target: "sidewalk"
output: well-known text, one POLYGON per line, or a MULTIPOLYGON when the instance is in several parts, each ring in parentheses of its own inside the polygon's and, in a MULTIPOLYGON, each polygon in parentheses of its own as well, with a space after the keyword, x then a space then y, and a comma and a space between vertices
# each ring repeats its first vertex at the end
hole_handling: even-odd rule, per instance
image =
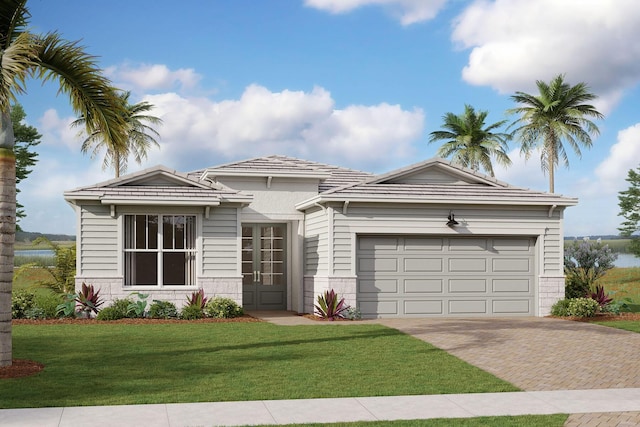
POLYGON ((630 389, 610 389, 467 394, 342 398, 230 402, 84 407, 17 409, 0 410, 0 425, 4 427, 57 427, 90 426, 137 427, 141 426, 168 427, 191 426, 229 426, 271 424, 348 422, 355 421, 400 420, 443 418, 463 418, 485 416, 564 413, 568 414, 622 412, 640 411, 640 388, 630 389))

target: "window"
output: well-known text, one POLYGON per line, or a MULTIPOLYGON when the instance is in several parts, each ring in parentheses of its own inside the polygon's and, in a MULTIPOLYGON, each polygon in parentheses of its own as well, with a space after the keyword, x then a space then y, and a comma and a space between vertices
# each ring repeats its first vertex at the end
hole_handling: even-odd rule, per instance
POLYGON ((124 215, 124 266, 125 286, 195 286, 196 260, 196 234, 195 229, 196 219, 194 215, 154 215, 124 215))

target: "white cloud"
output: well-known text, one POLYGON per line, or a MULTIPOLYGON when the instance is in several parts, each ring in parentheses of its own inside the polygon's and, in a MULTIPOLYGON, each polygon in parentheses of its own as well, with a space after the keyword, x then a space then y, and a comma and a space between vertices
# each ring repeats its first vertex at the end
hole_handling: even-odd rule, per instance
POLYGON ((618 102, 623 90, 640 82, 640 45, 632 42, 640 37, 640 10, 636 0, 619 0, 614 2, 595 0, 498 0, 494 1, 476 0, 455 19, 452 38, 461 48, 472 49, 467 65, 462 72, 464 80, 474 85, 488 85, 505 94, 516 90, 527 91, 535 89, 535 80, 548 80, 559 73, 565 73, 569 82, 585 81, 601 98, 596 106, 606 113, 618 102))
POLYGON ((446 4, 447 0, 305 0, 305 6, 327 11, 334 14, 347 13, 364 6, 383 6, 391 10, 391 13, 399 19, 402 25, 410 25, 416 23, 433 19, 442 8, 446 4))
POLYGON ((125 89, 137 88, 143 91, 162 90, 168 90, 178 87, 182 90, 189 90, 197 87, 202 77, 192 69, 188 68, 183 68, 175 70, 170 70, 165 64, 139 64, 134 66, 130 64, 123 64, 123 65, 111 67, 107 70, 106 74, 120 86, 125 89))
POLYGON ((627 188, 629 184, 625 181, 629 170, 634 169, 640 164, 640 123, 639 123, 618 132, 617 141, 610 149, 608 157, 603 162, 599 164, 595 171, 597 179, 597 187, 594 191, 598 194, 608 194, 617 193, 627 188))
POLYGON ((79 149, 82 139, 78 134, 83 128, 71 128, 71 123, 76 119, 73 117, 60 117, 55 109, 48 109, 39 120, 38 130, 42 135, 43 144, 56 147, 63 146, 72 149, 79 149))
POLYGON ((239 99, 217 102, 204 98, 186 98, 173 93, 149 96, 145 99, 156 106, 154 113, 165 121, 160 129, 162 150, 150 153, 150 162, 162 163, 180 170, 194 169, 209 166, 228 159, 273 154, 286 154, 330 162, 334 160, 364 168, 374 168, 391 160, 407 158, 413 151, 412 144, 422 136, 425 115, 418 108, 408 112, 397 105, 382 104, 371 106, 352 105, 337 111, 330 93, 319 86, 309 92, 285 90, 281 92, 272 92, 258 84, 247 87, 239 99))

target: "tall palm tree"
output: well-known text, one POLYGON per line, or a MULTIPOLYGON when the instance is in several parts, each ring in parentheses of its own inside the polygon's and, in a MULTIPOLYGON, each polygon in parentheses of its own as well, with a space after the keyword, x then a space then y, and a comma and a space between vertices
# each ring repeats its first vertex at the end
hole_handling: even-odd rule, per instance
MULTIPOLYGON (((106 150, 103 162, 103 169, 114 167, 115 177, 119 177, 122 173, 126 172, 129 155, 133 155, 134 160, 139 164, 145 159, 151 146, 160 147, 154 136, 159 137, 159 133, 152 127, 143 123, 146 122, 152 125, 160 125, 162 120, 154 116, 146 114, 154 108, 153 104, 143 101, 133 105, 129 103, 130 92, 120 92, 119 99, 123 107, 123 118, 127 124, 127 143, 124 148, 120 148, 110 140, 108 135, 100 129, 96 129, 84 141, 82 145, 82 153, 92 152, 90 158, 95 158, 104 147, 106 150)), ((85 118, 81 117, 71 124, 75 127, 85 125, 85 118)))
POLYGON ((442 130, 431 132, 429 142, 445 141, 438 151, 438 156, 446 158, 452 156, 452 162, 477 171, 482 167, 485 171, 494 176, 492 161, 493 156, 500 165, 509 166, 511 162, 507 153, 510 134, 495 131, 506 123, 506 119, 484 127, 488 111, 476 111, 471 105, 465 105, 464 113, 458 115, 448 112, 443 117, 442 130))
POLYGON ((521 150, 527 160, 535 148, 540 148, 542 170, 549 172, 549 192, 554 193, 554 170, 561 158, 566 167, 570 166, 563 140, 569 144, 577 156, 581 158, 580 145, 590 149, 592 145, 592 136, 599 135, 599 129, 589 118, 601 119, 605 117, 592 105, 587 103, 597 98, 596 94, 591 93, 587 85, 582 82, 572 86, 564 81, 564 75, 560 74, 548 83, 538 80, 536 84, 538 88, 539 94, 533 95, 521 92, 517 92, 510 98, 521 106, 508 110, 512 114, 521 115, 511 126, 518 126, 512 133, 520 138, 521 150))
POLYGON ((30 16, 25 0, 1 0, 0 5, 0 367, 12 365, 11 300, 16 216, 15 193, 16 187, 14 141, 10 111, 10 104, 16 101, 16 96, 25 92, 24 82, 30 76, 44 81, 57 80, 60 86, 60 92, 69 96, 71 105, 75 112, 88 118, 85 126, 88 134, 97 128, 104 129, 119 146, 125 146, 125 125, 121 117, 116 92, 109 81, 102 75, 94 57, 88 55, 76 42, 64 41, 56 31, 41 35, 28 32, 27 26, 30 16))

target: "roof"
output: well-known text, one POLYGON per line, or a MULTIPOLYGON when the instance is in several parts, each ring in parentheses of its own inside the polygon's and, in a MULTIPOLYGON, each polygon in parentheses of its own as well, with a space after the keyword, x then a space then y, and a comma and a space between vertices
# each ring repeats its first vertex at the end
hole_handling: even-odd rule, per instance
POLYGON ((504 205, 522 205, 569 206, 576 205, 578 201, 574 198, 512 186, 487 175, 455 165, 443 159, 435 158, 373 177, 363 181, 333 188, 297 205, 296 209, 303 210, 320 203, 335 201, 340 202, 353 201, 383 203, 436 203, 459 204, 504 205), (447 179, 435 179, 441 176, 447 179))
POLYGON ((212 167, 191 172, 186 175, 193 177, 198 177, 202 179, 214 179, 220 176, 248 176, 271 177, 284 177, 319 180, 318 191, 323 192, 346 185, 361 182, 376 176, 370 173, 342 167, 279 155, 264 156, 212 167))
POLYGON ((222 202, 232 202, 247 203, 252 200, 252 196, 220 185, 215 185, 206 181, 196 180, 186 175, 162 166, 157 166, 118 178, 64 192, 64 196, 67 201, 74 203, 80 200, 97 200, 104 204, 137 204, 217 206, 222 202))

